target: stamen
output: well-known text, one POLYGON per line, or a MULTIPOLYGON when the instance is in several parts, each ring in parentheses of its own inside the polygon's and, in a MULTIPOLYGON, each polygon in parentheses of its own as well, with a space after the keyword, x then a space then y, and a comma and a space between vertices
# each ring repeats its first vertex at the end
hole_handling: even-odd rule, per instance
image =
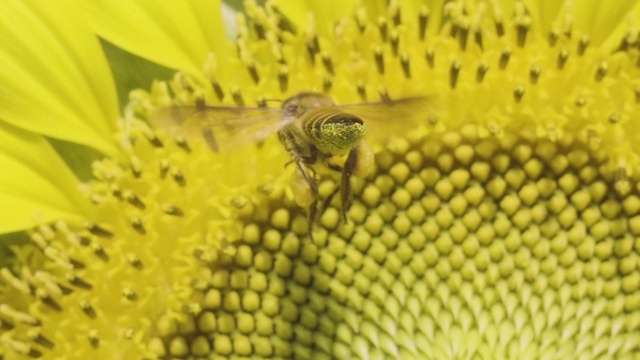
POLYGON ((125 288, 122 293, 122 294, 126 299, 130 301, 134 301, 138 299, 138 296, 136 292, 131 288, 125 288))
POLYGON ((62 312, 63 310, 59 303, 52 298, 51 295, 47 294, 43 294, 38 296, 39 300, 45 305, 46 305, 51 309, 57 312, 62 312))
POLYGON ((160 176, 161 179, 165 179, 167 174, 169 170, 170 165, 168 160, 166 159, 161 159, 160 164, 159 162, 160 176))
POLYGON ((105 262, 109 262, 110 259, 108 255, 102 246, 103 245, 98 244, 94 244, 92 245, 94 254, 99 258, 105 262))
POLYGON ((478 65, 476 73, 476 81, 479 83, 483 81, 484 77, 487 72, 489 68, 489 65, 485 62, 483 61, 478 65))
POLYGON ((100 341, 97 330, 90 330, 87 336, 90 343, 92 347, 97 349, 99 347, 100 341))
POLYGON ((258 39, 261 40, 265 40, 265 29, 263 25, 259 23, 255 22, 252 24, 254 25, 254 29, 258 39))
POLYGON ((165 204, 167 205, 162 206, 162 211, 166 214, 179 217, 184 216, 184 212, 181 209, 174 205, 169 204, 165 204))
POLYGON ((425 55, 427 62, 430 68, 434 68, 435 52, 436 51, 432 48, 428 48, 425 55))
POLYGON ((289 78, 288 73, 288 68, 284 65, 280 67, 278 74, 279 88, 281 93, 285 93, 288 89, 288 80, 289 78))
POLYGON ((509 60, 512 54, 512 50, 509 48, 503 50, 500 57, 499 66, 500 69, 503 70, 507 67, 509 60))
POLYGON ((359 82, 357 86, 357 91, 362 101, 366 101, 367 99, 367 97, 365 85, 361 82, 359 82))
POLYGON ((132 192, 128 190, 123 194, 127 202, 139 209, 142 210, 146 208, 146 206, 138 196, 132 192))
POLYGON ((54 343, 42 335, 43 334, 38 333, 33 339, 34 342, 46 348, 50 349, 54 348, 54 343))
POLYGON ((399 44, 399 35, 396 29, 394 29, 391 34, 390 41, 393 55, 396 57, 398 56, 399 44))
POLYGON ((334 73, 334 69, 332 60, 328 53, 323 53, 321 56, 323 64, 328 73, 333 75, 334 73))
POLYGON ((382 86, 380 86, 378 90, 380 97, 383 102, 390 102, 391 100, 391 99, 386 88, 382 86))
POLYGON ((550 47, 554 47, 556 44, 560 36, 560 32, 559 30, 554 28, 555 29, 551 29, 548 36, 548 39, 550 47))
POLYGON ((296 26, 282 13, 278 7, 270 3, 270 7, 277 20, 277 27, 283 32, 290 33, 295 35, 297 32, 296 26))
POLYGON ((306 45, 308 54, 312 64, 315 64, 315 57, 320 51, 319 41, 317 35, 314 34, 307 42, 306 45))
POLYGON ((582 36, 578 44, 578 51, 577 51, 579 56, 582 56, 585 52, 590 42, 589 38, 587 35, 583 35, 585 36, 582 36))
POLYGON ((578 107, 584 107, 587 103, 587 97, 582 95, 581 95, 575 99, 574 104, 578 107))
POLYGON ((141 270, 144 266, 142 262, 139 257, 138 257, 134 254, 127 254, 126 259, 127 257, 127 261, 131 264, 131 266, 138 270, 141 270))
POLYGON ((611 114, 608 119, 609 123, 614 124, 616 124, 620 122, 622 115, 619 113, 621 112, 615 112, 611 114))
POLYGON ((89 318, 94 319, 97 317, 97 313, 96 313, 94 308, 88 301, 84 300, 79 303, 80 308, 89 318))
POLYGON ((179 185, 183 187, 186 185, 186 180, 184 177, 184 175, 180 169, 174 167, 170 169, 171 175, 174 181, 179 185))
POLYGON ((233 100, 237 106, 245 106, 245 103, 241 94, 240 90, 236 88, 232 90, 232 96, 233 100))
POLYGON ((401 15, 399 6, 397 1, 392 1, 390 5, 389 6, 389 10, 390 18, 391 18, 394 25, 395 26, 396 26, 400 25, 401 19, 401 15))
POLYGON ((429 13, 428 9, 425 5, 421 5, 420 9, 419 10, 418 34, 419 38, 420 41, 424 41, 426 36, 426 31, 428 24, 429 17, 429 13))
POLYGON ((504 34, 504 25, 502 21, 500 20, 496 20, 495 22, 496 32, 499 37, 502 37, 504 34))
POLYGON ((260 80, 260 78, 257 71, 256 66, 254 62, 250 62, 246 64, 245 65, 250 75, 255 84, 258 84, 260 80))
POLYGON ((467 43, 469 32, 469 25, 465 23, 465 24, 460 25, 457 32, 458 40, 458 44, 461 50, 466 50, 467 43))
POLYGON ((366 10, 364 7, 357 10, 355 18, 356 20, 357 25, 361 33, 365 32, 366 26, 369 22, 367 18, 366 10))
POLYGON ((73 285, 80 288, 87 290, 89 290, 93 288, 93 286, 89 283, 83 279, 74 274, 73 274, 69 276, 68 282, 73 285))
POLYGON ((524 95, 525 93, 525 87, 522 85, 518 85, 514 90, 514 98, 517 103, 519 103, 524 95))
POLYGON ((516 24, 517 39, 517 43, 519 47, 523 47, 525 45, 526 39, 527 34, 530 26, 530 18, 526 17, 520 21, 516 24))
POLYGON ((569 52, 566 48, 562 48, 558 55, 557 66, 558 69, 563 69, 568 59, 569 53, 569 52))
POLYGON ((606 62, 602 62, 598 64, 595 76, 595 80, 598 82, 600 82, 606 75, 608 71, 608 65, 606 62))
POLYGON ((218 81, 214 80, 212 80, 211 83, 213 89, 216 96, 219 101, 222 101, 224 98, 224 93, 218 81))
POLYGON ((409 55, 405 52, 403 52, 400 57, 401 67, 403 71, 404 76, 408 79, 411 78, 410 60, 409 55))
POLYGON ((111 239, 114 237, 114 234, 108 230, 102 227, 97 224, 94 223, 87 226, 87 230, 92 234, 102 238, 111 239))
POLYGON ((381 47, 377 45, 374 49, 374 57, 378 73, 382 75, 385 71, 384 64, 383 51, 381 47))
POLYGON ((456 87, 457 82, 461 67, 461 66, 460 62, 456 59, 452 64, 450 68, 450 88, 453 89, 456 87))
POLYGON ((185 138, 181 136, 177 136, 175 139, 175 142, 177 146, 183 149, 186 153, 190 153, 192 151, 188 143, 185 138))
POLYGON ((479 29, 474 32, 474 40, 475 42, 482 51, 483 48, 483 38, 482 33, 479 29))
POLYGON ((530 81, 532 84, 536 84, 538 82, 541 72, 541 68, 537 65, 532 65, 529 73, 530 81))
POLYGON ((383 17, 379 17, 377 23, 381 38, 383 42, 386 42, 388 38, 388 31, 387 22, 385 18, 383 17))
POLYGON ((330 78, 325 78, 323 81, 323 91, 324 93, 328 93, 331 90, 332 86, 332 82, 330 78))
POLYGON ((145 137, 149 142, 151 145, 157 148, 159 148, 163 146, 163 144, 162 142, 153 131, 148 131, 150 132, 145 132, 145 137))

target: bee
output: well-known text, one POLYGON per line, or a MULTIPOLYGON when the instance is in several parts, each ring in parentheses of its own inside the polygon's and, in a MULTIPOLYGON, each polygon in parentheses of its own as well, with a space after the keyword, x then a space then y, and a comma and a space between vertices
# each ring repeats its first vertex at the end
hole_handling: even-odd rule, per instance
POLYGON ((298 205, 308 206, 308 235, 312 239, 313 225, 328 206, 334 196, 339 192, 341 201, 341 217, 346 223, 351 201, 351 190, 350 179, 354 174, 364 176, 373 163, 373 154, 363 140, 365 135, 383 140, 393 134, 401 134, 414 128, 425 119, 433 106, 429 97, 415 97, 361 104, 337 105, 329 95, 312 92, 302 92, 283 101, 280 108, 208 106, 203 104, 195 106, 175 106, 150 117, 156 126, 187 137, 201 136, 214 152, 236 149, 250 143, 260 143, 273 133, 277 134, 278 138, 291 157, 291 162, 297 168, 292 178, 292 187, 298 205), (318 198, 318 180, 314 166, 320 164, 341 174, 339 187, 321 203, 318 198), (336 164, 333 159, 344 159, 343 164, 336 164))

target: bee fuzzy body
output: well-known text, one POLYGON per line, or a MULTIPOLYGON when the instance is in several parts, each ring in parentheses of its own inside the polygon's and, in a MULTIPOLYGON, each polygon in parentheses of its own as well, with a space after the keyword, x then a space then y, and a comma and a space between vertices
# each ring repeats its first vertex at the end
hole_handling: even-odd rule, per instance
POLYGON ((303 92, 285 100, 280 108, 205 106, 176 106, 157 113, 150 119, 156 126, 167 129, 185 138, 201 137, 214 152, 236 149, 244 144, 259 143, 275 132, 297 168, 292 180, 294 194, 300 206, 309 206, 309 236, 313 240, 312 232, 313 224, 339 191, 342 204, 342 217, 346 222, 346 215, 351 199, 350 178, 353 174, 363 177, 373 161, 372 153, 363 141, 365 134, 379 138, 389 136, 385 128, 403 132, 421 123, 426 113, 431 110, 431 101, 425 97, 406 98, 393 101, 389 100, 381 102, 338 106, 328 95, 310 92, 303 92), (338 188, 320 204, 318 200, 318 182, 315 169, 316 165, 339 172, 341 176, 338 188), (371 134, 363 119, 369 123, 375 123, 371 130, 378 129, 371 134), (339 164, 332 163, 339 158, 343 162, 339 164))

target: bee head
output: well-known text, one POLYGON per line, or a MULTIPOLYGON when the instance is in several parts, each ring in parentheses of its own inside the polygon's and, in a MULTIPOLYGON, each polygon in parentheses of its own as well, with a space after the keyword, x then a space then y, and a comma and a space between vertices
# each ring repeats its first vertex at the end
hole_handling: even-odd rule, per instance
POLYGON ((287 116, 299 117, 300 116, 309 109, 335 106, 335 104, 329 96, 323 94, 311 92, 302 92, 284 101, 281 107, 287 116))

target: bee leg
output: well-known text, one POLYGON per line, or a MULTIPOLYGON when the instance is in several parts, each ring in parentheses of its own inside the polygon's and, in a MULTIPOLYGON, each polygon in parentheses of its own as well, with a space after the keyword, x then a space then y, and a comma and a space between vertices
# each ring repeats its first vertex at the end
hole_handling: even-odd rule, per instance
POLYGON ((342 218, 345 223, 347 223, 347 216, 346 214, 351 204, 351 190, 350 179, 355 169, 358 162, 358 147, 356 146, 350 151, 343 167, 340 187, 342 207, 342 218))
POLYGON ((317 182, 315 178, 315 173, 311 174, 309 173, 314 171, 312 168, 308 168, 304 163, 303 160, 297 157, 293 157, 293 161, 298 168, 304 179, 308 183, 313 199, 314 199, 309 208, 308 230, 308 234, 311 240, 315 242, 313 235, 313 226, 317 220, 318 214, 318 187, 317 182))

